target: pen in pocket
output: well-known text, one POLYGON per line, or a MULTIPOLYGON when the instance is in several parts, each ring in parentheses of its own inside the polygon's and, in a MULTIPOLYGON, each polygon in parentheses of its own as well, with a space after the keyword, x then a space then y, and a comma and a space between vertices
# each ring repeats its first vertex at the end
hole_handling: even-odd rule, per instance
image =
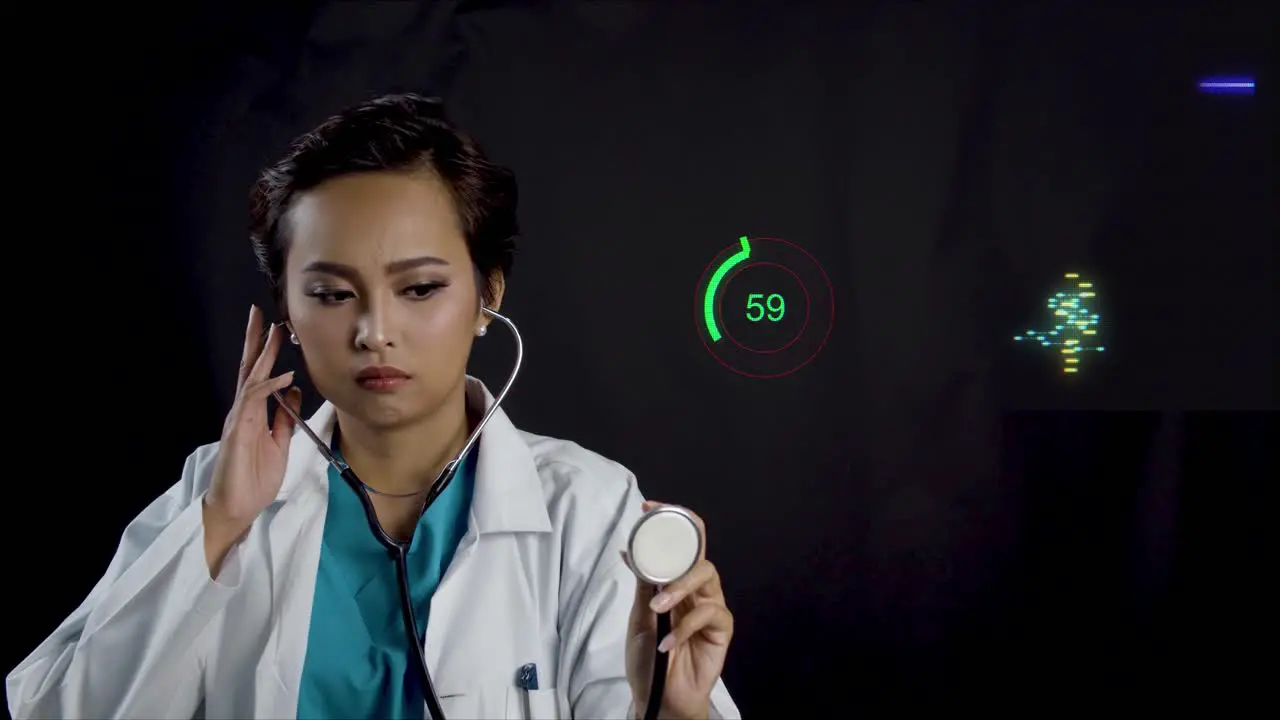
POLYGON ((517 686, 524 690, 525 718, 533 718, 530 695, 530 691, 534 691, 538 690, 538 677, 536 664, 531 663, 523 665, 519 668, 517 676, 517 686))

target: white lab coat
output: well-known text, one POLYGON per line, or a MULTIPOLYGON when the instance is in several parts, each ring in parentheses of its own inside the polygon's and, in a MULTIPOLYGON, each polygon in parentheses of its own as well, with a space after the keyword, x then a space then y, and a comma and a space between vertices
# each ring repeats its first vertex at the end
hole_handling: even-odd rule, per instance
MULTIPOLYGON (((203 547, 202 500, 211 480, 218 445, 200 447, 188 458, 180 480, 128 525, 108 570, 81 605, 6 680, 8 706, 13 718, 294 718, 296 713, 328 495, 327 464, 309 440, 295 433, 280 494, 227 557, 216 581, 210 579, 203 547)), ((520 432, 500 410, 482 433, 469 527, 432 601, 424 649, 447 718, 634 718, 624 664, 626 635, 636 580, 618 554, 641 511, 642 496, 627 469, 575 444, 520 432), (516 669, 529 662, 537 664, 541 689, 529 692, 516 688, 516 669)), ((740 713, 720 680, 712 694, 712 717, 739 718, 740 713)), ((331 437, 335 414, 327 403, 308 422, 325 441, 331 437)), ((490 404, 493 398, 478 381, 468 379, 468 402, 490 404)))

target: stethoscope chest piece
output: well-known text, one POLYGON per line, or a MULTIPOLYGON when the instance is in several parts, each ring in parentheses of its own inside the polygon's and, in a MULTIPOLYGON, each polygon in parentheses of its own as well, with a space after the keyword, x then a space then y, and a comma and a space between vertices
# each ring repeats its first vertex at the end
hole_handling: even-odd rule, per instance
POLYGON ((640 579, 655 585, 664 585, 678 579, 694 567, 700 557, 703 540, 701 533, 689 512, 676 506, 663 506, 650 511, 638 520, 630 535, 627 549, 631 567, 640 579))

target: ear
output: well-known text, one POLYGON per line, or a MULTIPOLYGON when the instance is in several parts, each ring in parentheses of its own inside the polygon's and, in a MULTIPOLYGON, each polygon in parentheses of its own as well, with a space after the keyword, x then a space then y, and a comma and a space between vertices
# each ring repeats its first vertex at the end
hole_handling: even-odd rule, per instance
MULTIPOLYGON (((501 272, 495 270, 487 279, 490 299, 486 302, 482 293, 481 305, 495 312, 501 311, 500 310, 505 289, 505 277, 501 272)), ((478 310, 479 316, 478 320, 482 324, 488 324, 488 318, 482 311, 478 310)))

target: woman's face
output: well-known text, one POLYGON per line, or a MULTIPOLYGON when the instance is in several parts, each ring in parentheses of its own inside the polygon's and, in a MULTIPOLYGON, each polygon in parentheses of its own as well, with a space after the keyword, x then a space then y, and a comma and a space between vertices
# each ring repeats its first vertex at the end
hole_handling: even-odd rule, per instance
POLYGON ((286 302, 290 328, 298 337, 309 374, 319 392, 343 412, 375 427, 395 427, 430 416, 462 384, 471 347, 479 327, 488 321, 482 313, 475 273, 450 195, 440 180, 428 173, 388 173, 357 174, 331 180, 296 198, 287 219, 290 244, 285 264, 286 302))

